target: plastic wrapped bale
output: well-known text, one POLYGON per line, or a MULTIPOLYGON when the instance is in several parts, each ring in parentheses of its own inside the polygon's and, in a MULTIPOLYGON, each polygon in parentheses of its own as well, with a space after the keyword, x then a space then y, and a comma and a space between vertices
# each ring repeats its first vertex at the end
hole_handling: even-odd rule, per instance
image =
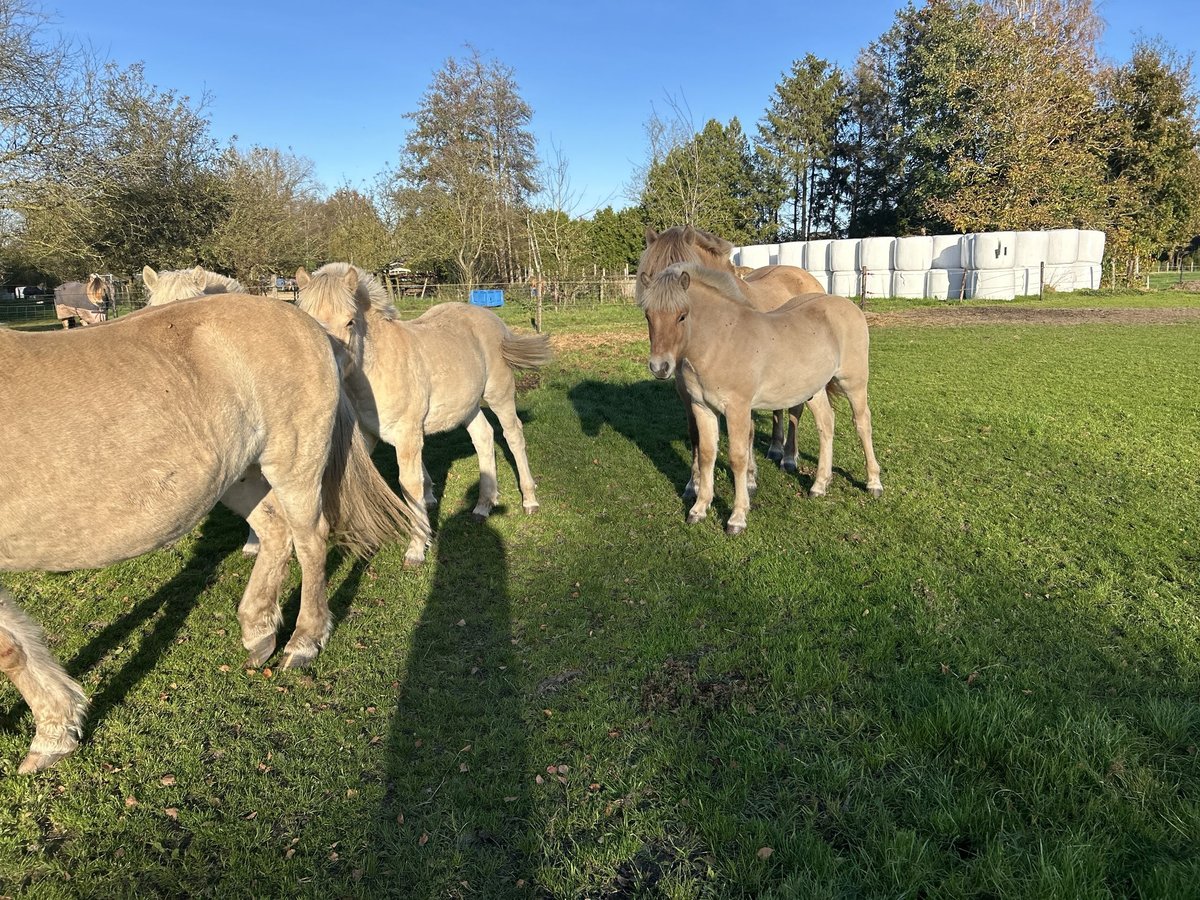
POLYGON ((966 274, 966 297, 974 299, 1012 300, 1016 295, 1016 270, 1009 269, 1000 269, 969 270, 966 274))
POLYGON ((820 273, 829 273, 833 271, 829 264, 829 249, 832 241, 827 239, 807 241, 805 250, 803 268, 821 280, 820 273))
POLYGON ((932 261, 930 267, 932 269, 961 270, 965 268, 963 261, 962 241, 964 236, 956 235, 935 235, 930 238, 932 246, 932 261))
POLYGON ((1104 231, 1094 230, 1080 230, 1079 235, 1079 243, 1077 255, 1077 262, 1092 264, 1099 266, 1103 261, 1106 237, 1104 231))
POLYGON ((1015 263, 1015 253, 1016 231, 1001 231, 1000 232, 978 233, 965 236, 967 249, 966 268, 976 270, 1012 270, 1015 263))
POLYGON ((1047 254, 1049 239, 1049 232, 1043 231, 1023 231, 1017 232, 1014 251, 1015 255, 1014 267, 1019 268, 1037 268, 1039 264, 1047 260, 1047 254))
POLYGON ((886 269, 879 271, 873 271, 868 269, 861 279, 862 295, 868 298, 891 298, 892 284, 892 272, 886 269))
POLYGON ((1059 265, 1046 265, 1044 269, 1044 281, 1045 289, 1060 292, 1070 292, 1075 290, 1075 263, 1059 265))
POLYGON ((892 267, 895 271, 916 272, 923 272, 933 267, 934 252, 934 238, 930 236, 912 236, 894 239, 892 267))
MULTIPOLYGON (((892 253, 896 239, 889 237, 866 237, 859 241, 857 269, 864 269, 869 273, 887 273, 893 268, 892 261, 892 253)), ((890 292, 890 279, 888 279, 889 285, 890 292)))
POLYGON ((960 300, 963 296, 965 271, 960 268, 936 268, 929 271, 926 285, 927 297, 944 300, 960 300))
POLYGON ((1071 265, 1078 261, 1079 255, 1080 233, 1078 229, 1055 229, 1046 232, 1048 243, 1045 261, 1048 265, 1071 265))
POLYGON ((772 264, 772 253, 777 257, 777 245, 752 245, 740 249, 738 265, 750 268, 761 268, 772 264))
POLYGON ((860 277, 858 271, 836 271, 830 274, 830 294, 845 297, 855 297, 860 295, 860 277))
POLYGON ((807 270, 815 279, 819 283, 821 290, 827 293, 836 293, 831 290, 832 273, 824 271, 815 271, 807 270))
POLYGON ((858 247, 859 241, 855 239, 841 239, 831 241, 829 247, 829 270, 836 273, 843 272, 858 271, 858 247))
POLYGON ((891 272, 891 296, 906 299, 919 299, 925 297, 929 278, 932 273, 928 271, 898 271, 891 272))
POLYGON ((794 242, 786 242, 779 244, 779 252, 778 257, 780 265, 795 266, 793 267, 804 268, 804 259, 807 242, 801 241, 794 242))
POLYGON ((1102 266, 1098 263, 1079 262, 1073 268, 1073 290, 1099 289, 1102 275, 1102 266))

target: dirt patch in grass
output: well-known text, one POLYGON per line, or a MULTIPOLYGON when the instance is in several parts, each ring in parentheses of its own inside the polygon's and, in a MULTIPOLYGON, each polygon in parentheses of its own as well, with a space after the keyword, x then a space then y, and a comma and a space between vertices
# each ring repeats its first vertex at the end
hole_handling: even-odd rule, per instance
POLYGON ((648 339, 643 325, 635 330, 631 326, 630 330, 555 334, 551 336, 551 346, 556 352, 567 351, 590 350, 606 346, 619 346, 648 339))
POLYGON ((1098 324, 1131 325, 1172 324, 1200 322, 1200 308, 1049 308, 994 306, 947 306, 943 307, 923 307, 884 313, 866 312, 870 327, 907 326, 953 326, 999 324, 1030 324, 1063 325, 1098 324))
POLYGON ((1171 284, 1169 289, 1173 291, 1179 291, 1193 293, 1200 293, 1200 280, 1189 280, 1189 281, 1171 284))
POLYGON ((694 707, 709 712, 728 708, 735 699, 746 694, 749 688, 746 678, 737 672, 724 673, 714 677, 702 678, 698 675, 696 661, 668 658, 658 670, 646 678, 641 687, 641 706, 645 712, 672 711, 687 707, 694 707))

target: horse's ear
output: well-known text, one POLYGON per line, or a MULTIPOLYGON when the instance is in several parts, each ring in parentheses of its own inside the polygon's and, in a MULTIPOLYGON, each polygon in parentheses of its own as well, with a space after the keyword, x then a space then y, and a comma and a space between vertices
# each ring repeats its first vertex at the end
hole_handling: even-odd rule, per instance
POLYGON ((303 289, 310 283, 311 277, 304 267, 299 267, 295 274, 295 280, 298 288, 303 289))
POLYGON ((191 271, 191 275, 195 278, 204 281, 205 279, 205 271, 202 266, 196 265, 191 271))
POLYGON ((684 227, 683 236, 683 240, 689 244, 695 244, 696 230, 693 225, 688 224, 684 227))
POLYGON ((638 280, 642 287, 646 288, 650 286, 652 280, 650 275, 648 272, 644 271, 638 274, 638 280))
POLYGON ((656 241, 659 235, 654 229, 646 225, 644 233, 646 245, 648 247, 655 241, 656 241))
POLYGON ((347 272, 344 277, 344 283, 347 289, 353 293, 357 293, 358 286, 359 282, 358 273, 355 269, 351 268, 347 272))
POLYGON ((686 271, 681 271, 679 274, 679 283, 681 288, 686 291, 690 285, 690 274, 686 271))
POLYGON ((148 264, 142 269, 143 283, 148 289, 153 290, 158 282, 158 275, 148 264))

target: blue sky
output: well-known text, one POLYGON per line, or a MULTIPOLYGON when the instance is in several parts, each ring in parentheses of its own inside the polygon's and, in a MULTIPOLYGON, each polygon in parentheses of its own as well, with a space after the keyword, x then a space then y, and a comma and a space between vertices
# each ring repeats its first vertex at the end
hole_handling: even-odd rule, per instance
MULTIPOLYGON (((477 2, 264 2, 150 3, 128 0, 40 0, 61 31, 123 65, 142 60, 151 83, 194 96, 208 91, 213 132, 222 142, 236 133, 241 143, 285 147, 314 161, 317 176, 329 191, 344 183, 364 187, 396 159, 409 123, 402 114, 415 110, 435 71, 451 56, 464 56, 468 43, 513 69, 524 98, 534 110, 532 125, 543 158, 555 144, 569 163, 571 186, 580 197, 577 215, 601 205, 629 206, 626 190, 648 150, 644 125, 654 109, 669 114, 669 97, 685 103, 697 128, 712 117, 725 122, 736 115, 752 134, 782 73, 808 51, 849 68, 859 50, 890 27, 901 2, 812 3, 793 0, 766 4, 691 2, 477 2)), ((1097 6, 1108 24, 1101 50, 1110 59, 1126 60, 1137 32, 1162 36, 1179 51, 1195 53, 1200 43, 1195 0, 1101 0, 1097 6)))

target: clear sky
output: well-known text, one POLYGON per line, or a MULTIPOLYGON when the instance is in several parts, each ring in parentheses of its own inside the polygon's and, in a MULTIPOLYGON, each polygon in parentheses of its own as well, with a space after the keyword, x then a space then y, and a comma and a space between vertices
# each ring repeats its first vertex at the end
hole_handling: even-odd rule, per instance
MULTIPOLYGON (((236 134, 243 146, 258 144, 287 148, 314 161, 317 177, 329 191, 344 183, 364 187, 396 160, 409 123, 402 114, 416 110, 433 74, 450 56, 463 57, 468 44, 513 69, 522 94, 534 111, 532 126, 543 159, 555 144, 568 162, 571 186, 580 197, 577 215, 611 203, 616 209, 630 204, 626 190, 648 151, 644 125, 655 108, 666 118, 671 98, 686 105, 697 130, 711 117, 726 122, 735 115, 752 135, 778 81, 794 60, 810 52, 850 68, 858 51, 889 28, 903 3, 892 0, 757 3, 560 0, 556 2, 453 0, 449 2, 330 2, 255 0, 180 3, 169 0, 39 0, 62 32, 122 65, 143 61, 149 82, 196 97, 208 91, 213 132, 221 142, 236 134)), ((1108 24, 1101 48, 1107 58, 1126 61, 1136 34, 1160 35, 1182 53, 1195 53, 1200 44, 1196 0, 1099 0, 1097 6, 1108 24)))

